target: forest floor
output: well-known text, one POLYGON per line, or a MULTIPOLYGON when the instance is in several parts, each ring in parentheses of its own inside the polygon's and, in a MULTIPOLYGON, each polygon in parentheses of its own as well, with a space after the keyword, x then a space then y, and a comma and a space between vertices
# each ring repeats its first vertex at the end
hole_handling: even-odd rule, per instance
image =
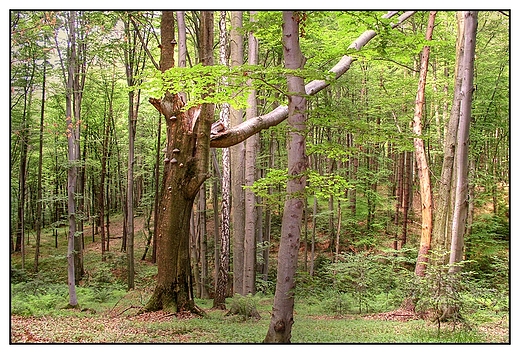
MULTIPOLYGON (((119 314, 115 313, 95 314, 82 314, 81 310, 67 310, 75 312, 62 316, 11 316, 11 343, 18 343, 250 343, 260 343, 265 335, 268 327, 269 311, 263 311, 261 321, 242 321, 225 318, 225 311, 206 308, 206 317, 202 318, 189 314, 173 314, 160 311, 142 314, 119 314)), ((509 339, 508 319, 494 323, 489 323, 471 331, 442 324, 443 330, 439 335, 437 325, 423 320, 416 314, 401 310, 391 312, 367 315, 332 316, 328 315, 296 315, 293 330, 293 343, 461 343, 469 341, 471 343, 507 343, 509 339)))
MULTIPOLYGON (((265 295, 258 300, 258 310, 261 316, 260 320, 245 320, 226 315, 227 311, 211 309, 212 300, 196 299, 197 305, 206 312, 206 316, 200 317, 185 313, 173 314, 160 311, 142 314, 137 314, 153 290, 156 266, 147 260, 140 260, 148 237, 143 216, 135 219, 136 273, 149 272, 139 280, 135 290, 121 293, 117 299, 111 299, 103 303, 86 303, 79 294, 81 309, 65 309, 61 304, 47 313, 36 315, 11 315, 10 328, 10 343, 227 343, 261 343, 268 328, 273 295, 265 295)), ((436 324, 422 315, 401 308, 387 312, 363 314, 336 315, 316 309, 315 301, 309 303, 307 299, 297 299, 295 306, 295 322, 292 333, 292 343, 509 343, 509 314, 505 312, 490 315, 491 320, 479 323, 477 327, 468 328, 460 325, 442 324, 440 332, 436 324)), ((66 276, 65 262, 57 263, 56 253, 66 250, 66 235, 60 230, 59 250, 54 249, 54 239, 50 233, 42 238, 42 267, 66 276)), ((92 240, 90 227, 85 227, 85 257, 87 277, 80 286, 89 286, 90 269, 100 266, 100 253, 99 234, 92 240)), ((114 257, 122 257, 120 236, 111 239, 111 252, 114 257)), ((109 229, 112 235, 122 235, 122 221, 114 218, 109 229)), ((123 277, 124 263, 110 271, 117 277, 123 277)), ((19 262, 20 254, 13 254, 11 261, 15 263, 19 262)), ((34 248, 30 244, 26 248, 27 254, 33 254, 34 248)), ((228 306, 232 299, 227 299, 228 306)), ((25 262, 31 262, 30 257, 25 262)))

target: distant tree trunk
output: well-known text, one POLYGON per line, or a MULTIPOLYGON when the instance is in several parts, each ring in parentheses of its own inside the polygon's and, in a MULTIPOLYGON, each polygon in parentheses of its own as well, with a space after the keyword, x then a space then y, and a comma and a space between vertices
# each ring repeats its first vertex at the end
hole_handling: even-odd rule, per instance
POLYGON ((24 97, 24 104, 22 125, 20 131, 20 142, 21 146, 19 176, 19 198, 17 212, 17 217, 16 238, 14 252, 21 252, 22 256, 22 269, 25 269, 25 230, 26 196, 27 188, 26 184, 27 174, 28 153, 27 155, 29 140, 29 125, 28 120, 29 110, 28 106, 30 106, 27 102, 31 93, 30 87, 32 84, 27 83, 26 90, 24 97))
MULTIPOLYGON (((77 158, 78 162, 77 167, 76 200, 77 198, 76 215, 76 221, 77 225, 76 229, 74 246, 75 250, 74 254, 75 270, 76 274, 75 279, 77 286, 84 275, 84 259, 83 255, 84 243, 84 233, 85 205, 84 199, 85 181, 86 142, 84 143, 83 156, 82 156, 80 139, 82 124, 81 106, 85 84, 87 69, 86 55, 87 51, 87 31, 84 30, 85 22, 84 13, 75 25, 75 30, 77 34, 77 39, 73 48, 75 52, 74 56, 75 60, 73 83, 73 113, 75 118, 77 133, 77 158)), ((85 137, 89 136, 85 134, 85 137)))
POLYGON ((394 251, 399 249, 398 239, 399 241, 398 232, 400 221, 400 215, 402 207, 403 193, 403 184, 405 152, 396 152, 395 155, 396 165, 394 170, 395 180, 395 195, 396 201, 394 215, 394 224, 395 230, 394 234, 393 247, 394 251))
MULTIPOLYGON (((414 142, 420 186, 422 218, 422 225, 419 252, 417 259, 415 271, 416 275, 421 276, 425 276, 426 265, 428 261, 428 255, 431 245, 431 235, 433 223, 432 216, 432 196, 429 170, 426 158, 424 146, 424 142, 422 138, 414 138, 414 142)), ((413 131, 418 136, 422 135, 421 119, 422 119, 425 100, 424 96, 430 48, 429 46, 424 46, 422 51, 420 76, 413 122, 413 131)), ((426 35, 426 40, 431 41, 436 12, 432 11, 429 16, 428 27, 426 35)))
MULTIPOLYGON (((244 173, 245 169, 245 143, 242 142, 230 147, 231 181, 231 213, 233 248, 233 292, 244 295, 244 281, 243 277, 244 265, 244 244, 245 222, 245 200, 243 187, 245 183, 245 177, 244 173)), ((243 45, 243 35, 241 32, 243 25, 243 11, 231 11, 230 48, 230 63, 231 67, 242 65, 244 60, 243 45)), ((243 111, 230 107, 230 127, 238 126, 243 121, 243 111)))
MULTIPOLYGON (((305 151, 306 120, 305 113, 306 106, 304 78, 288 75, 287 80, 289 96, 288 119, 290 141, 288 145, 288 168, 289 178, 287 182, 287 194, 282 221, 282 227, 279 251, 276 289, 270 324, 264 342, 275 343, 286 343, 290 342, 293 321, 295 276, 296 271, 303 210, 304 205, 303 201, 306 182, 305 172, 307 165, 307 159, 305 151)), ((304 65, 304 59, 299 46, 299 24, 301 13, 290 11, 283 11, 283 42, 285 65, 287 69, 302 69, 304 65)))
POLYGON ((410 206, 411 196, 413 195, 412 188, 413 178, 412 174, 413 170, 413 153, 410 151, 404 151, 404 160, 405 164, 403 174, 404 172, 403 187, 402 208, 403 210, 402 227, 400 239, 401 241, 401 248, 405 246, 407 242, 408 220, 410 206))
POLYGON ((37 216, 35 228, 36 228, 35 255, 33 267, 34 272, 37 273, 39 269, 39 264, 40 246, 42 222, 43 217, 42 212, 42 208, 43 204, 42 199, 42 187, 43 153, 43 138, 45 105, 46 75, 46 58, 44 57, 43 69, 41 111, 40 116, 39 139, 39 153, 38 166, 37 189, 37 210, 36 212, 37 216))
POLYGON ((461 268, 456 264, 462 260, 463 252, 463 237, 465 229, 468 211, 468 154, 469 130, 471 119, 471 109, 473 89, 474 66, 477 24, 477 18, 478 12, 474 11, 466 11, 464 14, 464 57, 462 65, 462 79, 461 92, 462 98, 460 110, 459 126, 457 134, 456 161, 456 166, 455 173, 456 177, 455 194, 455 202, 453 214, 453 219, 451 227, 452 233, 452 237, 450 255, 450 272, 458 272, 461 268))
POLYGON ((199 244, 200 254, 200 290, 199 297, 203 299, 209 298, 208 289, 209 288, 208 281, 208 274, 207 251, 207 230, 206 226, 207 220, 206 207, 206 185, 203 183, 200 188, 199 193, 199 203, 197 208, 199 216, 199 238, 200 246, 199 244))
MULTIPOLYGON (((243 278, 244 286, 243 294, 255 293, 256 246, 257 214, 256 199, 254 194, 249 188, 244 190, 245 196, 245 210, 244 257, 244 272, 243 278)), ((259 134, 252 136, 246 141, 245 154, 245 186, 248 187, 252 186, 256 177, 256 157, 258 153, 259 141, 259 134)), ((248 35, 248 64, 253 65, 258 65, 258 41, 252 32, 248 35)), ((257 114, 256 90, 252 89, 248 97, 248 105, 246 111, 246 119, 254 118, 257 114)), ((250 11, 250 22, 255 21, 256 11, 250 11)))
MULTIPOLYGON (((220 231, 220 251, 219 270, 217 274, 217 282, 216 291, 213 304, 213 308, 221 309, 222 310, 226 309, 225 300, 227 293, 228 282, 229 254, 230 230, 230 219, 231 197, 230 193, 231 181, 230 158, 230 153, 229 148, 224 148, 222 152, 222 198, 221 213, 222 219, 220 231)), ((219 43, 219 63, 222 65, 227 65, 227 60, 226 56, 227 46, 226 12, 221 10, 219 25, 220 34, 219 43)), ((230 105, 223 102, 220 114, 220 119, 225 129, 229 129, 229 115, 230 105)), ((227 78, 222 78, 223 85, 227 85, 227 78)))
MULTIPOLYGON (((102 261, 106 261, 106 246, 105 223, 105 182, 107 167, 107 161, 108 147, 110 127, 110 116, 108 119, 105 115, 104 124, 104 132, 102 150, 101 163, 100 180, 99 184, 98 205, 100 225, 101 245, 101 253, 102 261)), ((111 95, 109 99, 109 104, 108 115, 113 115, 112 99, 111 95)), ((115 80, 112 83, 112 89, 114 88, 115 80)))
MULTIPOLYGON (((176 14, 177 19, 178 35, 178 60, 177 67, 186 67, 187 48, 186 35, 186 28, 184 14, 186 13, 183 11, 177 11, 176 14)), ((187 101, 186 93, 179 93, 185 102, 187 101)))
POLYGON ((134 181, 135 143, 136 125, 139 107, 140 93, 139 89, 134 89, 134 86, 140 82, 137 77, 144 69, 146 56, 141 54, 147 44, 147 39, 142 39, 139 45, 139 29, 129 16, 123 19, 125 32, 126 44, 124 52, 124 59, 125 63, 127 84, 130 89, 128 92, 128 151, 126 207, 126 212, 127 216, 126 220, 127 230, 126 246, 127 258, 127 285, 128 289, 133 289, 134 285, 135 269, 134 262, 134 181), (129 26, 133 23, 133 29, 129 26))
MULTIPOLYGON (((189 241, 191 214, 195 198, 202 184, 208 176, 210 130, 213 117, 213 106, 205 103, 200 107, 193 107, 188 110, 183 110, 184 104, 179 94, 166 92, 162 99, 149 98, 152 105, 166 117, 168 138, 164 172, 162 194, 160 206, 157 263, 158 267, 157 284, 154 292, 142 311, 151 311, 162 310, 177 312, 188 311, 196 313, 203 312, 194 304, 193 279, 190 261, 189 241)), ((164 11, 161 20, 161 62, 160 67, 162 72, 174 66, 174 15, 172 11, 164 11)), ((213 13, 209 11, 201 11, 201 57, 203 65, 212 65, 213 33, 213 13)))

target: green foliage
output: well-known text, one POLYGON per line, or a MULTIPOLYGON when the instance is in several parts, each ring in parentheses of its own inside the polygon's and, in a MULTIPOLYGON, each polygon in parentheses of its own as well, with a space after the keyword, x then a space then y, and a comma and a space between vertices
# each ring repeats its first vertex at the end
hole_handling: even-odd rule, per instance
POLYGON ((509 283, 509 260, 506 252, 510 235, 509 224, 509 220, 495 215, 483 214, 478 216, 472 225, 472 231, 467 240, 465 240, 466 246, 467 259, 472 260, 467 266, 468 270, 474 271, 474 277, 493 288, 506 288, 509 283))
POLYGON ((359 253, 343 253, 339 262, 331 264, 329 268, 329 276, 333 281, 334 287, 340 293, 349 293, 354 298, 357 309, 360 313, 364 310, 368 312, 375 310, 376 298, 379 294, 388 294, 388 302, 385 307, 397 305, 396 300, 402 299, 404 287, 399 282, 406 278, 404 275, 406 271, 393 258, 396 256, 390 255, 384 255, 370 254, 365 252, 359 253))
POLYGON ((456 324, 465 322, 462 314, 467 304, 462 294, 467 290, 467 281, 471 274, 462 269, 468 262, 464 261, 456 265, 462 270, 455 272, 449 271, 454 266, 441 264, 439 265, 435 264, 436 255, 433 255, 424 277, 417 277, 414 292, 414 296, 416 299, 416 311, 425 311, 431 313, 432 319, 437 323, 440 329, 440 322, 450 321, 456 324))
POLYGON ((329 173, 320 175, 317 171, 309 170, 308 173, 308 181, 309 185, 306 190, 312 195, 316 195, 320 199, 327 199, 331 196, 336 198, 340 198, 344 196, 347 189, 352 188, 352 185, 343 176, 333 173, 329 173))
POLYGON ((237 315, 240 320, 245 321, 249 319, 259 320, 261 318, 258 312, 257 308, 259 297, 251 294, 248 294, 244 296, 239 294, 235 294, 231 300, 230 308, 226 316, 233 315, 237 315))

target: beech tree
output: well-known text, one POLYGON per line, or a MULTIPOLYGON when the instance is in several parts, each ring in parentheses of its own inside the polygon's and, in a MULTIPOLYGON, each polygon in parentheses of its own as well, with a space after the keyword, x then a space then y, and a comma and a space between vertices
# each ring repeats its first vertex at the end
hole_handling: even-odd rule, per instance
MULTIPOLYGON (((417 162, 418 176, 420 183, 421 205, 421 213, 422 217, 421 234, 419 250, 415 271, 417 275, 424 276, 430 244, 433 222, 432 196, 430 176, 424 145, 424 140, 420 137, 422 134, 422 123, 423 109, 425 102, 424 94, 427 76, 430 47, 424 46, 421 57, 420 75, 416 100, 415 110, 413 122, 413 131, 418 137, 414 137, 415 154, 417 162)), ((426 35, 426 40, 431 42, 436 12, 432 11, 430 13, 426 35)))
MULTIPOLYGON (((295 75, 288 75, 287 80, 288 98, 289 102, 288 111, 289 138, 288 147, 288 168, 289 178, 287 182, 287 196, 284 207, 277 270, 278 268, 274 302, 271 317, 270 325, 264 342, 271 343, 286 343, 290 342, 293 321, 295 276, 297 267, 299 246, 305 195, 307 160, 305 147, 306 123, 305 109, 306 105, 304 79, 295 75)), ((303 69, 305 61, 299 45, 299 25, 305 15, 299 12, 283 11, 283 39, 285 67, 292 70, 303 69)))
POLYGON ((474 11, 466 11, 464 14, 464 59, 461 66, 462 74, 460 115, 457 136, 457 144, 455 156, 456 160, 455 179, 455 201, 451 228, 452 240, 451 238, 450 257, 451 272, 457 272, 461 268, 456 264, 462 260, 463 237, 465 230, 468 211, 468 153, 469 131, 471 119, 471 111, 473 88, 474 67, 478 12, 474 11))

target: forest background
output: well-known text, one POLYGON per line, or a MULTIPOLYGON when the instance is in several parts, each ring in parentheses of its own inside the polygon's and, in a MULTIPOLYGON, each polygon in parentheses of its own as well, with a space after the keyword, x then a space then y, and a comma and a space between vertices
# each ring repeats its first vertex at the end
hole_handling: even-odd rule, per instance
MULTIPOLYGON (((406 237, 403 241, 402 236, 397 237, 397 233, 394 229, 390 230, 389 220, 395 220, 396 218, 390 216, 391 205, 384 206, 378 196, 378 187, 381 188, 382 176, 373 175, 369 172, 376 166, 380 166, 379 164, 383 162, 382 160, 380 161, 370 160, 370 153, 367 154, 366 166, 368 173, 362 178, 370 178, 366 176, 372 176, 373 180, 371 184, 369 181, 365 188, 369 187, 374 189, 374 194, 366 193, 369 189, 364 189, 364 193, 367 199, 366 202, 367 212, 362 221, 360 218, 357 222, 361 222, 362 227, 363 226, 367 228, 361 232, 366 235, 373 235, 377 238, 378 231, 380 232, 386 229, 385 234, 395 235, 394 242, 396 250, 407 244, 406 237), (375 225, 376 229, 373 233, 367 233, 364 231, 370 231, 375 225), (381 207, 383 208, 383 212, 375 212, 381 207)), ((326 236, 326 240, 322 240, 328 244, 327 248, 329 249, 330 253, 335 261, 336 262, 338 261, 338 257, 340 257, 340 253, 338 248, 340 244, 340 234, 333 233, 337 226, 339 231, 339 225, 342 224, 341 216, 343 211, 340 209, 335 214, 336 210, 335 202, 341 200, 341 197, 336 197, 339 199, 335 200, 332 196, 333 194, 338 192, 333 190, 327 190, 322 196, 326 202, 328 198, 328 208, 325 203, 321 207, 328 209, 327 213, 323 214, 324 227, 323 231, 328 230, 328 232, 325 232, 326 236), (335 223, 339 223, 336 227, 335 223)), ((276 183, 283 183, 283 173, 276 175, 276 173, 271 174, 273 175, 263 175, 264 179, 260 178, 257 187, 257 194, 264 198, 268 200, 271 193, 265 193, 268 187, 265 186, 272 186, 276 183), (262 186, 262 181, 267 184, 263 185, 262 186)), ((498 214, 502 207, 500 204, 503 200, 502 196, 497 194, 503 192, 493 189, 493 182, 497 181, 493 179, 490 181, 494 181, 489 185, 489 192, 492 197, 493 201, 492 206, 495 213, 498 214)), ((356 246, 355 244, 349 247, 361 247, 366 250, 371 248, 370 243, 375 242, 375 239, 370 240, 370 237, 366 236, 368 239, 362 237, 362 239, 357 241, 361 243, 356 246), (370 242, 367 246, 366 242, 370 242)), ((342 186, 342 183, 345 183, 346 181, 339 176, 334 175, 335 181, 338 182, 333 185, 338 186, 342 186)), ((504 165, 496 165, 498 166, 502 166, 498 173, 504 176, 507 176, 507 167, 504 165), (502 174, 506 171, 505 175, 502 174)), ((379 50, 383 49, 383 51, 392 47, 385 43, 379 43, 380 47, 375 50, 379 50)), ((376 57, 382 53, 372 53, 368 50, 365 54, 368 56, 365 59, 369 57, 376 57)), ((500 136, 501 140, 504 136, 507 136, 507 130, 502 131, 498 132, 495 129, 494 134, 501 134, 500 136)), ((273 200, 269 201, 269 203, 275 203, 267 207, 275 208, 277 203, 276 199, 280 200, 280 195, 273 200)), ((381 148, 382 145, 378 145, 379 143, 375 141, 375 145, 370 148, 376 151, 381 148)), ((329 153, 331 152, 338 153, 338 150, 334 150, 334 145, 328 145, 329 153)), ((349 186, 347 181, 347 184, 343 184, 343 191, 344 190, 352 189, 352 186, 349 186)), ((335 164, 333 155, 329 155, 327 158, 331 163, 335 164)), ((364 74, 366 79, 368 78, 369 70, 368 66, 363 70, 366 70, 364 74)), ((418 30, 416 40, 421 36, 425 35, 418 30)), ((418 61, 414 63, 413 61, 409 63, 411 68, 414 65, 418 65, 418 61)), ((326 129, 322 132, 326 132, 327 128, 326 124, 317 129, 326 129)), ((380 172, 385 170, 375 167, 374 172, 380 172)), ((337 160, 339 164, 346 163, 346 160, 341 162, 341 156, 337 160)), ((345 171, 352 171, 352 166, 347 166, 345 171)), ((397 123, 397 129, 401 131, 400 126, 398 121, 390 123, 397 123)), ((418 78, 414 78, 412 74, 410 79, 413 83, 414 79, 416 82, 418 78)), ((350 226, 352 231, 357 230, 355 225, 350 226)), ((384 84, 380 83, 380 88, 386 89, 384 84)), ((504 148, 507 150, 507 144, 500 146, 500 148, 504 148)), ((331 166, 329 172, 334 172, 335 168, 331 166)), ((381 172, 384 174, 390 175, 390 169, 386 172, 381 172)), ((374 135, 370 135, 369 141, 374 139, 374 135)), ((346 144, 349 145, 348 134, 347 134, 346 144)), ((312 273, 313 262, 309 265, 311 268, 311 275, 312 273)), ((319 153, 324 153, 323 147, 322 150, 316 151, 319 153)), ((308 253, 308 251, 306 248, 305 253, 306 258, 308 253)), ((352 33, 354 37, 360 33, 352 33)), ((257 203, 261 205, 267 206, 268 204, 257 203)), ((385 80, 382 76, 378 80, 385 80)), ((338 208, 342 207, 340 203, 338 203, 338 208)), ((370 110, 367 110, 367 114, 370 115, 370 110)), ((368 126, 374 127, 371 122, 368 126)), ((312 76, 312 71, 307 74, 312 76)), ((306 29, 306 35, 310 32, 306 29)), ((365 91, 364 90, 362 85, 361 92, 365 91)), ((432 110, 435 110, 434 106, 431 106, 432 110)), ((153 146, 152 144, 149 149, 152 150, 153 146)), ((277 172, 274 168, 271 172, 277 172)), ((268 85, 273 85, 273 83, 268 83, 268 85)), ((406 156, 406 149, 402 152, 404 152, 406 156)), ((307 262, 305 262, 305 267, 307 267, 307 262)), ((332 177, 329 173, 328 178, 332 177)), ((128 225, 125 221, 124 226, 128 225)), ((485 224, 490 220, 483 222, 485 224)), ((360 250, 354 250, 356 253, 360 250)), ((377 122, 377 126, 381 123, 377 122)), ((359 62, 354 63, 359 65, 359 62)), ((382 130, 386 129, 390 129, 387 127, 382 130)), ((317 175, 312 177, 317 178, 317 175)), ((138 192, 143 194, 143 191, 138 192)), ((433 131, 431 134, 435 135, 433 131)), ((493 173, 497 172, 495 169, 493 173)), ((367 89, 368 85, 364 88, 367 89)), ((318 127, 321 123, 317 124, 318 127)), ((433 46, 433 47, 435 51, 435 46, 433 46)), ((433 153, 432 156, 436 156, 433 153)), ((273 212, 273 215, 277 214, 273 212)), ((417 46, 422 48, 422 46, 417 46)), ((415 70, 417 71, 417 66, 415 70)), ((360 66, 363 68, 363 65, 360 66)), ((363 79, 360 80, 363 82, 363 79)), ((330 129, 330 126, 327 127, 330 129)), ((435 160, 435 157, 432 158, 435 160)), ((507 180, 507 177, 504 178, 507 180)), ((339 153, 341 154, 341 150, 339 153)), ((507 151, 505 154, 507 155, 507 151)), ((354 211, 354 215, 356 215, 354 211)), ((323 187, 322 192, 323 194, 323 187)), ((338 194, 335 195, 339 196, 338 194)), ((150 211, 147 212, 151 213, 150 211)), ((342 217, 346 218, 345 216, 342 217)))

